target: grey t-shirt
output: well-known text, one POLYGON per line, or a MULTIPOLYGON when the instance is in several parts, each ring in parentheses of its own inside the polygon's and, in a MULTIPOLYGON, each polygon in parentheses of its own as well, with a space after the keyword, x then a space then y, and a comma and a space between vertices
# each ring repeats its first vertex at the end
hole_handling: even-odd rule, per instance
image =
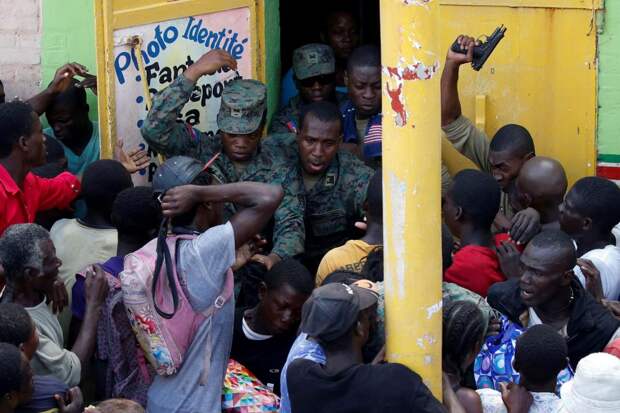
MULTIPOLYGON (((156 376, 148 392, 147 412, 210 413, 221 412, 222 385, 229 357, 233 334, 234 312, 234 298, 231 298, 213 317, 210 330, 208 319, 200 326, 178 373, 170 377, 156 376), (203 387, 200 382, 205 360, 205 349, 210 333, 213 350, 207 383, 203 387)), ((179 247, 179 269, 186 279, 190 302, 194 310, 201 312, 209 308, 223 289, 227 271, 235 261, 235 249, 234 232, 230 222, 223 225, 211 228, 192 241, 182 241, 179 247)))

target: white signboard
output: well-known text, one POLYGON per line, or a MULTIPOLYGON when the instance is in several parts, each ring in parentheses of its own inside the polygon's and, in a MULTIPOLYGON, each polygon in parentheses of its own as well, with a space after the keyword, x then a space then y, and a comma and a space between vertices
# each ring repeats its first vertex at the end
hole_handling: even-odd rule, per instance
MULTIPOLYGON (((146 77, 151 96, 165 88, 190 65, 205 53, 213 49, 222 49, 228 51, 238 62, 238 71, 242 78, 252 78, 252 55, 253 39, 251 39, 250 11, 247 7, 214 13, 172 20, 118 30, 114 32, 114 57, 116 116, 116 126, 117 136, 123 140, 125 149, 129 150, 138 147, 147 149, 139 130, 147 114, 147 108, 142 77, 139 68, 139 60, 130 40, 137 36, 142 39, 141 54, 145 69, 146 77)), ((210 135, 216 134, 217 128, 216 118, 225 81, 233 78, 236 74, 229 70, 222 70, 212 76, 205 76, 198 81, 189 101, 184 107, 178 120, 189 124, 210 135)), ((134 179, 137 184, 145 184, 151 181, 156 165, 154 159, 147 171, 142 171, 134 179)))

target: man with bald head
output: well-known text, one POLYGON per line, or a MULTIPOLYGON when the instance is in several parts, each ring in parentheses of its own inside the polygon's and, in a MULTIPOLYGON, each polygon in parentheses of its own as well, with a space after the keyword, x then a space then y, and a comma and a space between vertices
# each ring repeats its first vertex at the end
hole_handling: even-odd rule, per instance
POLYGON ((511 197, 511 203, 514 209, 519 211, 531 207, 539 213, 542 229, 560 229, 559 218, 559 206, 563 201, 567 188, 568 182, 564 168, 557 160, 547 157, 537 156, 525 162, 520 171, 516 181, 516 189, 511 197))

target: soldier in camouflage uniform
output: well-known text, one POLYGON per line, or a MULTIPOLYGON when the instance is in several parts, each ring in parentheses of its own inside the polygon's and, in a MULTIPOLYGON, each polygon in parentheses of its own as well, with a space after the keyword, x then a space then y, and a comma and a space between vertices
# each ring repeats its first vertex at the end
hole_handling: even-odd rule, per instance
POLYGON ((273 135, 263 141, 263 147, 280 152, 294 165, 299 181, 302 182, 305 201, 304 217, 306 234, 305 239, 305 253, 300 259, 314 275, 322 258, 327 251, 344 244, 347 240, 360 238, 361 234, 355 227, 355 222, 363 219, 363 206, 366 200, 368 183, 374 171, 348 151, 340 150, 342 139, 342 123, 340 111, 333 102, 315 102, 306 106, 301 116, 301 127, 297 135, 289 134, 273 135))
POLYGON ((293 71, 299 94, 291 98, 286 106, 280 109, 272 121, 270 133, 297 132, 300 112, 304 106, 312 102, 327 100, 340 104, 346 100, 346 94, 336 91, 335 60, 333 50, 327 45, 315 43, 303 46, 295 50, 293 54, 293 71))
MULTIPOLYGON (((221 50, 213 50, 203 56, 156 96, 141 131, 145 140, 154 150, 167 156, 185 155, 207 162, 217 153, 222 152, 209 170, 222 183, 249 181, 278 184, 284 188, 284 198, 274 217, 273 234, 273 247, 270 254, 255 256, 255 260, 265 265, 268 269, 282 258, 297 255, 303 251, 304 244, 303 207, 300 196, 300 187, 290 167, 279 158, 262 149, 259 144, 265 117, 266 101, 266 87, 256 80, 244 80, 238 79, 228 82, 222 94, 220 110, 217 119, 220 133, 210 137, 188 125, 177 122, 177 116, 192 94, 196 82, 201 76, 214 73, 225 66, 236 70, 236 61, 227 53, 221 50)), ((236 207, 230 203, 225 205, 225 218, 232 216, 236 207)))

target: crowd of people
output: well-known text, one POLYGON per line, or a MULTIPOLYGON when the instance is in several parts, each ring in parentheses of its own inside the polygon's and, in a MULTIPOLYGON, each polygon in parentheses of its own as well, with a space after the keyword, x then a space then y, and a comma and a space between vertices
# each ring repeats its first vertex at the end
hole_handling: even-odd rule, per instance
POLYGON ((146 151, 126 150, 117 142, 114 159, 101 159, 98 124, 90 120, 86 96, 89 89, 96 93, 96 80, 81 64, 71 63, 59 68, 49 86, 33 98, 0 103, 0 268, 3 288, 0 300, 0 413, 19 412, 240 412, 245 411, 316 412, 384 412, 391 411, 473 413, 620 412, 620 280, 620 189, 614 182, 594 176, 580 178, 570 187, 561 162, 538 154, 530 132, 518 123, 502 126, 491 139, 462 114, 458 93, 459 70, 473 59, 474 38, 465 35, 456 39, 467 54, 448 51, 441 78, 441 128, 449 142, 480 169, 465 169, 451 176, 441 164, 442 210, 442 274, 407 274, 412 277, 442 277, 443 305, 442 364, 444 393, 439 400, 416 372, 399 363, 386 361, 383 257, 381 60, 379 47, 359 44, 358 24, 350 11, 328 13, 324 43, 306 44, 296 49, 283 88, 288 97, 267 128, 266 85, 254 79, 234 79, 224 88, 217 118, 219 133, 213 137, 177 120, 200 78, 226 68, 235 70, 238 62, 224 50, 209 50, 155 96, 140 132, 146 143, 166 160, 155 170, 152 186, 134 186, 131 176, 149 163, 146 151), (41 115, 50 126, 43 130, 41 115))

